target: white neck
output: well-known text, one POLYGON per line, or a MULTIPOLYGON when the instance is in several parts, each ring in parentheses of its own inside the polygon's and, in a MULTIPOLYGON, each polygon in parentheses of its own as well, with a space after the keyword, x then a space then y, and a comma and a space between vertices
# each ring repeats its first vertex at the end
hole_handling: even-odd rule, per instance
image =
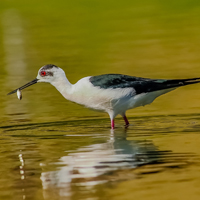
POLYGON ((70 100, 71 98, 72 90, 73 86, 68 80, 66 77, 61 77, 63 78, 59 78, 58 81, 55 81, 51 83, 66 99, 70 100))

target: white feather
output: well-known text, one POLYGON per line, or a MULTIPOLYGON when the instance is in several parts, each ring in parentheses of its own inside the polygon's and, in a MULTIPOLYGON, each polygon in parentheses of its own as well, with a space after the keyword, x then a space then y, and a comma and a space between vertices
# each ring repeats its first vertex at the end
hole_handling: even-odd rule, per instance
POLYGON ((75 85, 69 84, 68 79, 65 83, 59 84, 61 83, 54 83, 54 85, 61 93, 65 98, 69 100, 85 106, 94 109, 103 111, 108 112, 112 120, 116 115, 121 114, 121 115, 125 114, 126 110, 133 108, 139 107, 140 106, 144 106, 153 102, 155 98, 174 89, 162 90, 148 93, 144 93, 136 95, 136 91, 132 88, 101 89, 100 87, 94 87, 90 81, 89 82, 90 77, 81 78, 75 85), (64 88, 62 87, 68 83, 68 87, 64 88))

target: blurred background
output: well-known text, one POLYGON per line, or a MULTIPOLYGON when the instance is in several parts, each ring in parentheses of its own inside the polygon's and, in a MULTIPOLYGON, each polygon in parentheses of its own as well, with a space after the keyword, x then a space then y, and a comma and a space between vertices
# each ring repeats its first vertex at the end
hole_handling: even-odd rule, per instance
MULTIPOLYGON (((200 73, 200 55, 200 2, 196 0, 154 1, 100 1, 80 0, 70 1, 58 0, 40 1, 35 0, 28 3, 25 1, 3 0, 0 7, 0 60, 0 78, 1 94, 0 117, 5 119, 22 118, 42 120, 48 116, 51 121, 60 118, 66 119, 70 117, 95 117, 102 116, 107 118, 107 114, 93 112, 66 101, 53 87, 47 84, 37 84, 23 92, 23 99, 20 103, 15 95, 5 96, 8 92, 35 78, 40 67, 49 63, 55 64, 64 69, 69 80, 74 83, 84 76, 95 75, 107 73, 117 73, 150 78, 183 78, 198 77, 200 73), (19 113, 24 113, 23 116, 15 115, 19 113), (80 112, 79 116, 76 111, 80 112)), ((192 85, 172 92, 159 98, 150 106, 129 111, 129 115, 146 115, 162 113, 168 114, 172 113, 194 113, 199 105, 199 95, 196 91, 200 87, 192 85)))
MULTIPOLYGON (((41 0, 1 0, 0 5, 0 122, 1 145, 0 156, 5 163, 0 172, 2 174, 0 191, 3 199, 10 199, 14 197, 8 192, 12 191, 16 199, 49 199, 105 199, 109 196, 100 196, 106 187, 96 188, 94 197, 90 192, 84 197, 83 189, 70 185, 74 177, 70 177, 67 181, 62 179, 73 167, 65 169, 59 166, 71 166, 74 157, 82 157, 82 152, 101 152, 103 156, 99 159, 114 159, 106 156, 116 154, 118 148, 123 149, 130 146, 129 154, 133 155, 133 150, 143 148, 142 152, 157 151, 157 146, 164 150, 168 149, 180 152, 193 152, 200 154, 197 141, 199 141, 200 85, 198 84, 177 89, 156 99, 151 105, 128 111, 127 115, 134 126, 123 139, 119 140, 124 133, 123 122, 120 117, 116 119, 120 137, 110 137, 110 121, 107 114, 93 111, 65 100, 50 84, 40 83, 23 90, 23 97, 20 102, 15 94, 7 97, 7 93, 21 86, 35 78, 40 67, 46 64, 55 64, 63 69, 71 83, 75 83, 83 77, 108 73, 117 73, 149 78, 157 78, 170 79, 200 77, 200 0, 194 0, 125 0, 121 1, 107 0, 41 0), (139 137, 142 141, 151 139, 150 145, 137 140, 139 137), (74 141, 74 135, 82 137, 74 141), (72 195, 78 191, 80 192, 80 196, 72 195), (118 147, 111 142, 117 140, 118 147), (169 139, 164 136, 170 131, 169 139), (102 146, 94 146, 102 143, 107 144, 102 146), (63 190, 56 190, 57 189, 65 185, 63 190), (189 140, 187 148, 183 145, 189 140), (56 191, 52 197, 52 188, 56 191), (28 168, 24 163, 27 158, 28 168), (45 192, 49 187, 51 192, 45 192), (189 133, 193 134, 188 136, 184 133, 189 133), (23 182, 27 176, 27 182, 23 182), (26 177, 22 174, 27 172, 26 177)), ((111 189, 110 197, 124 199, 126 194, 133 190, 132 181, 129 186, 121 184, 124 189, 121 193, 111 189)), ((160 195, 164 192, 169 195, 175 189, 182 191, 190 185, 192 193, 198 199, 198 190, 189 183, 179 187, 173 186, 169 191, 161 188, 160 195)), ((136 187, 135 191, 138 198, 145 198, 160 199, 160 196, 152 195, 148 193, 136 193, 141 190, 136 187)), ((188 175, 185 180, 199 177, 199 168, 194 170, 192 177, 188 175)), ((165 174, 164 178, 169 184, 172 179, 165 177, 173 177, 174 170, 172 174, 165 174)), ((139 185, 148 187, 153 180, 145 182, 139 181, 139 185)), ((89 154, 83 154, 91 160, 98 157, 98 153, 93 157, 89 154)), ((94 190, 91 185, 86 185, 85 191, 94 190)), ((157 191, 158 186, 156 181, 153 193, 157 191)), ((74 163, 75 168, 81 165, 78 161, 74 163)), ((199 181, 193 183, 196 187, 200 185, 199 181)), ((174 182, 182 180, 180 175, 174 182)), ((161 177, 153 177, 159 182, 161 177)), ((99 160, 92 164, 93 168, 99 160)), ((188 195, 183 194, 182 200, 188 195)), ((133 197, 126 196, 127 200, 133 197)), ((88 162, 83 159, 82 163, 88 162)), ((177 169, 180 164, 176 164, 177 169)), ((110 180, 109 176, 106 180, 110 180)))

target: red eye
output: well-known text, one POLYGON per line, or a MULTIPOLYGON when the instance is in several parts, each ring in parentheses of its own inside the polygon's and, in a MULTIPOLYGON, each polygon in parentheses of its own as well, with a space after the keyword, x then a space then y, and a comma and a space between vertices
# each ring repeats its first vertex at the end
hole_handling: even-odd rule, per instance
POLYGON ((42 76, 46 76, 46 72, 45 71, 41 71, 40 74, 42 76))

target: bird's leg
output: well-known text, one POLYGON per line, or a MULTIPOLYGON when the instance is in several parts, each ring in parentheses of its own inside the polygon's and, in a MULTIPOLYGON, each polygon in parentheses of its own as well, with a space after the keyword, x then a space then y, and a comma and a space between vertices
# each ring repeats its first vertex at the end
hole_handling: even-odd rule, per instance
POLYGON ((125 122, 125 126, 128 127, 129 126, 129 122, 125 114, 124 113, 123 118, 125 122))
POLYGON ((114 123, 114 119, 111 119, 111 129, 114 129, 114 125, 115 127, 114 123))

